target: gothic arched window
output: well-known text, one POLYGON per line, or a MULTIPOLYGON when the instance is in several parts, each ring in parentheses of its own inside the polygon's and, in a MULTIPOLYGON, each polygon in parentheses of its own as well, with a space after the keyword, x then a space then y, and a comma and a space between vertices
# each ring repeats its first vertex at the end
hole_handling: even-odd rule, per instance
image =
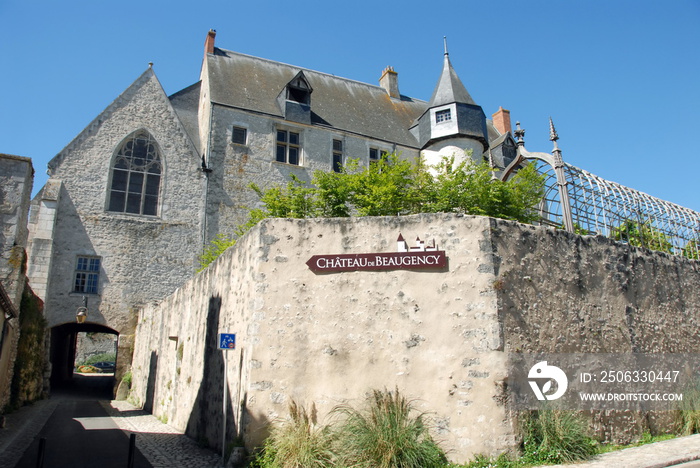
POLYGON ((157 144, 151 135, 144 130, 139 130, 124 140, 120 146, 113 161, 109 194, 108 211, 156 216, 158 211, 162 169, 162 163, 157 144))

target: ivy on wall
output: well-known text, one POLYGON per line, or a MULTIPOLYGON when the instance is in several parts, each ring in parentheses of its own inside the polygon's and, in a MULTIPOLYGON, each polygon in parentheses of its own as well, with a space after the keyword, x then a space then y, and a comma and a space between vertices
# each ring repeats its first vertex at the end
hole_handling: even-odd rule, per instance
POLYGON ((14 369, 9 408, 6 410, 11 410, 45 397, 43 384, 44 374, 47 365, 45 344, 46 340, 46 321, 43 315, 43 303, 33 292, 29 286, 25 285, 20 305, 19 323, 20 335, 14 369))

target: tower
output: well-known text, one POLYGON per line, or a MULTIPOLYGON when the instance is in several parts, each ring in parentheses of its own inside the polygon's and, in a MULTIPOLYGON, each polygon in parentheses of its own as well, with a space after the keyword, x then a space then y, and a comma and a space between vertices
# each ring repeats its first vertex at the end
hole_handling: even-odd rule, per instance
POLYGON ((447 49, 447 44, 445 39, 444 62, 442 72, 425 112, 417 119, 411 130, 418 140, 422 155, 426 163, 430 165, 437 165, 443 157, 455 157, 455 164, 463 161, 466 156, 465 151, 471 151, 471 158, 475 161, 481 161, 483 155, 489 146, 485 115, 481 107, 475 103, 452 66, 447 49))

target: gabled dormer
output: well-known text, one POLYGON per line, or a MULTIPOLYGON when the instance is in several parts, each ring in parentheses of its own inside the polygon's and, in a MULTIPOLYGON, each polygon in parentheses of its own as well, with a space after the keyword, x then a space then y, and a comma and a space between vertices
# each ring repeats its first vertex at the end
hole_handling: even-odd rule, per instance
POLYGON ((497 172, 500 171, 509 166, 516 157, 517 151, 516 143, 510 132, 507 132, 491 142, 491 148, 489 148, 489 155, 491 164, 497 172))
POLYGON ((418 118, 412 131, 417 138, 421 149, 428 149, 437 143, 447 139, 458 140, 473 140, 476 147, 481 146, 481 154, 489 147, 485 115, 481 107, 476 104, 457 75, 451 64, 447 51, 445 49, 443 69, 427 108, 424 114, 418 118))
POLYGON ((280 107, 286 120, 309 124, 311 123, 311 94, 313 90, 302 70, 285 86, 278 96, 277 100, 280 107))

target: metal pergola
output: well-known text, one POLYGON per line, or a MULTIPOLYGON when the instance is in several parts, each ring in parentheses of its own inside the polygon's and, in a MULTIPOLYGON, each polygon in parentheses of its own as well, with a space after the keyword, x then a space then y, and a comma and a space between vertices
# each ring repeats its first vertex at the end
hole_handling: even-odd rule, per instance
POLYGON ((637 246, 700 260, 700 213, 692 210, 651 196, 647 194, 599 177, 587 171, 563 162, 557 142, 558 137, 550 118, 550 139, 554 144, 553 154, 528 152, 524 145, 524 130, 516 123, 517 156, 501 175, 501 180, 506 180, 524 163, 531 161, 544 162, 537 165, 539 170, 545 177, 545 194, 540 207, 541 223, 581 234, 598 234, 637 246))

